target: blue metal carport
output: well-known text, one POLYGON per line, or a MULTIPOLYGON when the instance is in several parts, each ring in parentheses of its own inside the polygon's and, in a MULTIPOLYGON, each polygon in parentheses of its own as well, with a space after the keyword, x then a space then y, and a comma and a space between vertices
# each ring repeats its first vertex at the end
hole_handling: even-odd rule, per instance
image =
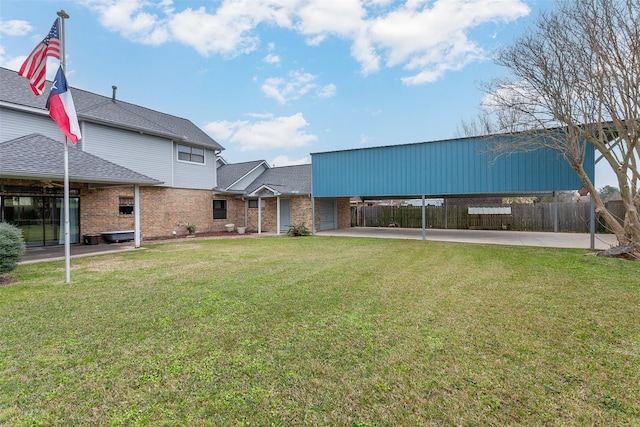
MULTIPOLYGON (((527 152, 517 152, 495 156, 490 148, 496 144, 512 141, 515 136, 497 135, 398 145, 317 153, 312 153, 312 201, 316 198, 355 197, 368 198, 423 198, 497 196, 548 194, 558 191, 579 190, 583 185, 575 172, 557 151, 545 148, 527 152)), ((593 180, 595 172, 595 155, 593 146, 586 144, 584 166, 587 175, 593 180)))

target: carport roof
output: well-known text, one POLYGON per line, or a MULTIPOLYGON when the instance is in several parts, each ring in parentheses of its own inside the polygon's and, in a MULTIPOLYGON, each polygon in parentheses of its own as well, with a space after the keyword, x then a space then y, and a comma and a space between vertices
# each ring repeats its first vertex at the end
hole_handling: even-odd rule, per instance
MULTIPOLYGON (((64 180, 64 148, 63 143, 39 134, 31 134, 22 137, 0 143, 0 177, 7 178, 49 179, 64 180)), ((68 150, 69 168, 69 181, 109 185, 137 184, 144 185, 155 185, 162 184, 162 182, 118 165, 86 152, 75 146, 70 146, 68 150)))
MULTIPOLYGON (((580 178, 558 151, 548 148, 511 153, 497 157, 491 148, 496 145, 515 144, 518 136, 505 134, 366 148, 319 153, 312 153, 313 197, 414 198, 418 196, 436 197, 449 196, 464 197, 485 195, 506 195, 546 193, 565 190, 577 190, 583 186, 580 178)), ((595 155, 593 145, 584 142, 584 170, 590 178, 594 177, 595 155)))

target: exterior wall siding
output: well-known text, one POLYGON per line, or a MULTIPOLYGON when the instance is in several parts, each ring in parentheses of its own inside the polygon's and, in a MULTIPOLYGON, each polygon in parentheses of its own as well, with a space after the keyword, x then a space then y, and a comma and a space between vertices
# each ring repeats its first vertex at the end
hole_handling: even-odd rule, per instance
POLYGON ((173 186, 173 146, 171 140, 151 136, 89 123, 84 123, 83 127, 84 131, 81 143, 84 151, 163 182, 165 186, 173 186))
POLYGON ((27 113, 10 109, 0 107, 0 141, 6 141, 21 137, 33 133, 38 133, 58 141, 64 141, 64 136, 53 120, 46 114, 27 113))
POLYGON ((178 160, 177 142, 173 150, 173 186, 180 188, 211 189, 216 186, 216 177, 215 152, 210 149, 205 149, 205 163, 201 164, 181 161, 178 160))
MULTIPOLYGON (((363 196, 368 197, 433 195, 469 195, 487 193, 507 194, 579 189, 582 185, 577 175, 556 151, 543 149, 527 153, 515 153, 495 158, 489 152, 490 139, 471 139, 454 140, 312 154, 313 197, 363 196)), ((588 146, 585 168, 590 178, 594 176, 594 152, 592 146, 588 146)))

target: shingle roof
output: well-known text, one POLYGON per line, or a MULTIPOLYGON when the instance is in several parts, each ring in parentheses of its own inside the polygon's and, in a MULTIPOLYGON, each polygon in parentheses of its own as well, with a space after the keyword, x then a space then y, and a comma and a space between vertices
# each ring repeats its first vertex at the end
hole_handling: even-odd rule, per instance
POLYGON ((266 162, 263 160, 258 160, 256 161, 252 161, 240 163, 222 165, 217 170, 217 180, 219 188, 227 190, 233 184, 253 170, 261 164, 266 162))
MULTIPOLYGON (((49 179, 64 180, 64 148, 63 143, 44 136, 40 134, 32 134, 0 143, 0 177, 49 179)), ((134 184, 153 185, 162 184, 162 182, 128 169, 85 152, 78 148, 69 145, 68 153, 69 165, 69 181, 109 184, 134 184)))
MULTIPOLYGON (((107 97, 71 87, 71 92, 79 121, 95 122, 155 135, 166 137, 176 141, 205 147, 217 150, 225 150, 217 142, 189 120, 160 112, 119 100, 113 101, 111 97, 107 97)), ((29 88, 27 80, 20 76, 14 71, 0 67, 0 101, 20 106, 45 110, 47 96, 43 95, 37 98, 29 88)), ((51 83, 47 82, 45 93, 49 92, 51 83)))
POLYGON ((281 194, 311 194, 311 177, 312 173, 311 164, 280 167, 268 169, 263 173, 251 184, 246 188, 246 193, 250 194, 260 188, 265 186, 277 191, 281 194))

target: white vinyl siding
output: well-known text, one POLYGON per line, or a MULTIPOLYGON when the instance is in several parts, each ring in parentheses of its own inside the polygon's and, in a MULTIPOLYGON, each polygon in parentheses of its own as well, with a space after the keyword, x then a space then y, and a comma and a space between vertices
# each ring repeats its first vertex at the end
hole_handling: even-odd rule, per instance
POLYGON ((13 110, 4 108, 0 108, 0 141, 6 141, 21 137, 33 133, 38 133, 57 141, 64 141, 64 135, 53 120, 46 114, 37 114, 13 110))
POLYGON ((99 157, 163 182, 165 186, 172 186, 172 144, 171 140, 124 130, 118 130, 95 124, 85 123, 84 150, 99 157))
POLYGON ((181 188, 204 189, 211 189, 215 187, 216 182, 215 151, 208 149, 204 149, 204 163, 197 163, 178 160, 178 146, 183 144, 175 144, 173 159, 174 179, 173 186, 181 188))

